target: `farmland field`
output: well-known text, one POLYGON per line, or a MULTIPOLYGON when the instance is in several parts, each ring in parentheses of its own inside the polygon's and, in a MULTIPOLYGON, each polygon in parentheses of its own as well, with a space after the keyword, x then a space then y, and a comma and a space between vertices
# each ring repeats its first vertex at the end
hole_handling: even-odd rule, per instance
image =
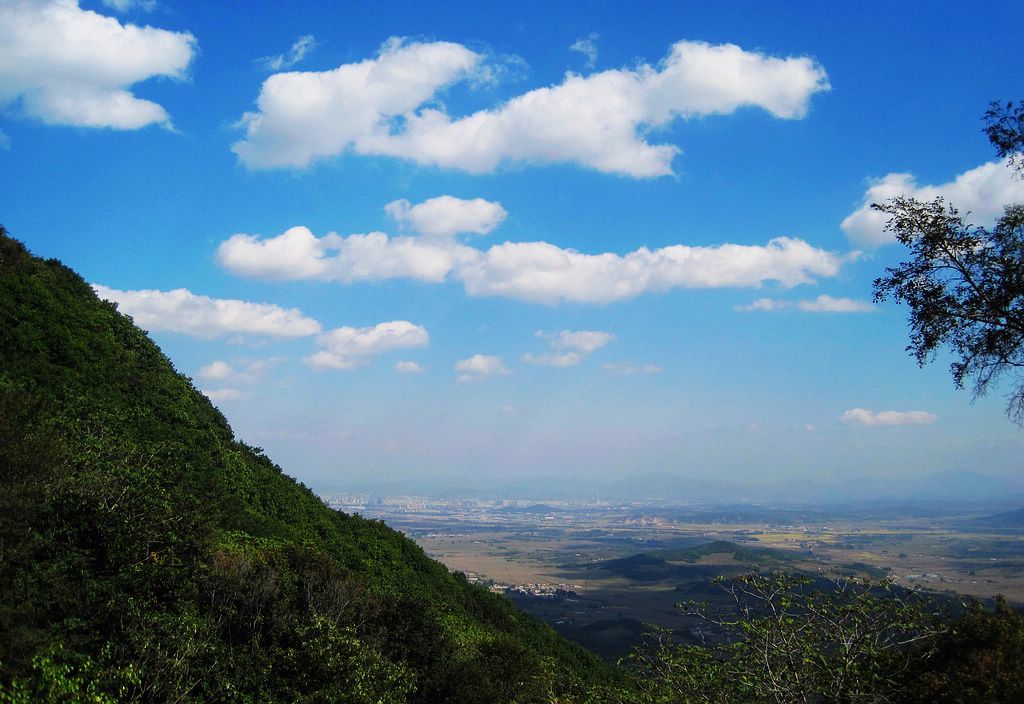
POLYGON ((889 579, 897 586, 936 594, 954 604, 967 596, 987 600, 1001 593, 1014 603, 1024 603, 1024 534, 1015 526, 991 520, 993 507, 954 511, 943 506, 917 507, 900 513, 883 507, 774 509, 759 507, 584 506, 552 503, 497 507, 485 504, 420 501, 413 510, 399 501, 364 512, 408 534, 432 557, 471 579, 502 593, 565 634, 608 657, 620 657, 639 641, 649 624, 672 628, 680 639, 698 642, 706 636, 674 605, 693 599, 727 607, 722 590, 712 583, 713 577, 756 571, 787 571, 827 578, 889 579))

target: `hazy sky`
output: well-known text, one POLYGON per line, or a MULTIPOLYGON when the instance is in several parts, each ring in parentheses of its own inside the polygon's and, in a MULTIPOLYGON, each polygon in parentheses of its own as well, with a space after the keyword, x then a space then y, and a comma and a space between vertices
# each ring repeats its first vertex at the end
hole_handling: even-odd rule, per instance
POLYGON ((903 194, 946 197, 985 225, 1011 200, 1024 200, 1024 184, 994 158, 978 120, 990 100, 1024 99, 1019 33, 1024 17, 1021 3, 526 2, 356 3, 147 0, 0 0, 0 220, 35 253, 64 260, 139 323, 226 414, 238 433, 314 488, 333 489, 384 482, 538 484, 548 477, 584 482, 667 474, 738 482, 807 479, 829 483, 863 475, 904 479, 942 470, 1020 475, 1024 434, 1006 420, 1000 395, 976 401, 952 388, 947 357, 920 371, 906 351, 906 309, 871 303, 871 281, 904 255, 865 204, 903 194))

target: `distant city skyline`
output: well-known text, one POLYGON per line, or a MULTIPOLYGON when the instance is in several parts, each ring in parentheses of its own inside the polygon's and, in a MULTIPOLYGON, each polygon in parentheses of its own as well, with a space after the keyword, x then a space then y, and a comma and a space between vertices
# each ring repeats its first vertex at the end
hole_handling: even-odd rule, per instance
POLYGON ((639 10, 621 3, 447 3, 442 8, 392 3, 338 7, 313 2, 232 4, 189 0, 25 0, 0 4, 0 221, 37 255, 60 258, 134 319, 225 414, 238 434, 313 489, 335 491, 363 486, 464 487, 487 492, 550 486, 634 487, 653 478, 747 487, 803 485, 857 495, 869 483, 910 491, 934 475, 991 477, 996 485, 1021 479, 1024 432, 1006 420, 999 392, 977 400, 953 388, 943 354, 921 370, 907 353, 906 309, 871 301, 872 280, 905 256, 870 204, 900 195, 945 198, 985 226, 1011 201, 1024 201, 1024 183, 996 159, 980 128, 988 101, 1024 98, 1017 35, 1024 9, 1014 2, 845 5, 653 2, 639 10))

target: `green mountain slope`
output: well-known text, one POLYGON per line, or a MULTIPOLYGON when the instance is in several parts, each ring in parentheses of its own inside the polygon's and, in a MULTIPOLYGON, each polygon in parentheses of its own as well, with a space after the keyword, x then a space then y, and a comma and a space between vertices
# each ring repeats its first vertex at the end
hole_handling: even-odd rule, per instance
POLYGON ((236 441, 224 417, 169 362, 143 332, 61 263, 36 259, 0 228, 0 701, 351 702, 542 702, 607 677, 609 671, 592 655, 556 635, 553 630, 431 560, 414 543, 383 524, 329 510, 310 490, 288 477, 259 450, 236 441))

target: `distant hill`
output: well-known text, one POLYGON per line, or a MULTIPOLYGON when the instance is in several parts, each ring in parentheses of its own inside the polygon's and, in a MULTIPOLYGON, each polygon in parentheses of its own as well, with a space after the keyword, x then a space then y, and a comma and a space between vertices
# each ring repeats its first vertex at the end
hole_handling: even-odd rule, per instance
POLYGON ((746 547, 730 541, 718 540, 694 547, 655 551, 649 554, 666 561, 673 562, 697 562, 703 557, 716 554, 730 554, 736 561, 750 563, 761 563, 773 561, 786 562, 791 562, 797 557, 793 552, 770 548, 746 547))
POLYGON ((603 570, 637 581, 659 581, 674 577, 678 572, 676 567, 661 559, 649 554, 638 554, 627 557, 598 562, 592 567, 603 570))
POLYGON ((988 528, 1002 530, 1024 530, 1024 508, 978 518, 968 521, 972 526, 978 528, 988 528))
POLYGON ((728 572, 774 566, 780 567, 797 559, 797 555, 789 551, 767 548, 745 547, 729 541, 713 541, 698 546, 658 550, 599 562, 586 566, 590 569, 600 569, 631 580, 646 582, 680 579, 711 578, 728 572), (711 555, 730 555, 738 564, 733 566, 695 564, 703 558, 711 555))
POLYGON ((355 703, 440 702, 544 702, 581 683, 607 679, 610 671, 598 659, 501 599, 430 560, 416 544, 381 523, 333 511, 257 449, 236 440, 225 418, 114 304, 98 299, 86 281, 57 261, 36 259, 0 228, 0 701, 355 703))

